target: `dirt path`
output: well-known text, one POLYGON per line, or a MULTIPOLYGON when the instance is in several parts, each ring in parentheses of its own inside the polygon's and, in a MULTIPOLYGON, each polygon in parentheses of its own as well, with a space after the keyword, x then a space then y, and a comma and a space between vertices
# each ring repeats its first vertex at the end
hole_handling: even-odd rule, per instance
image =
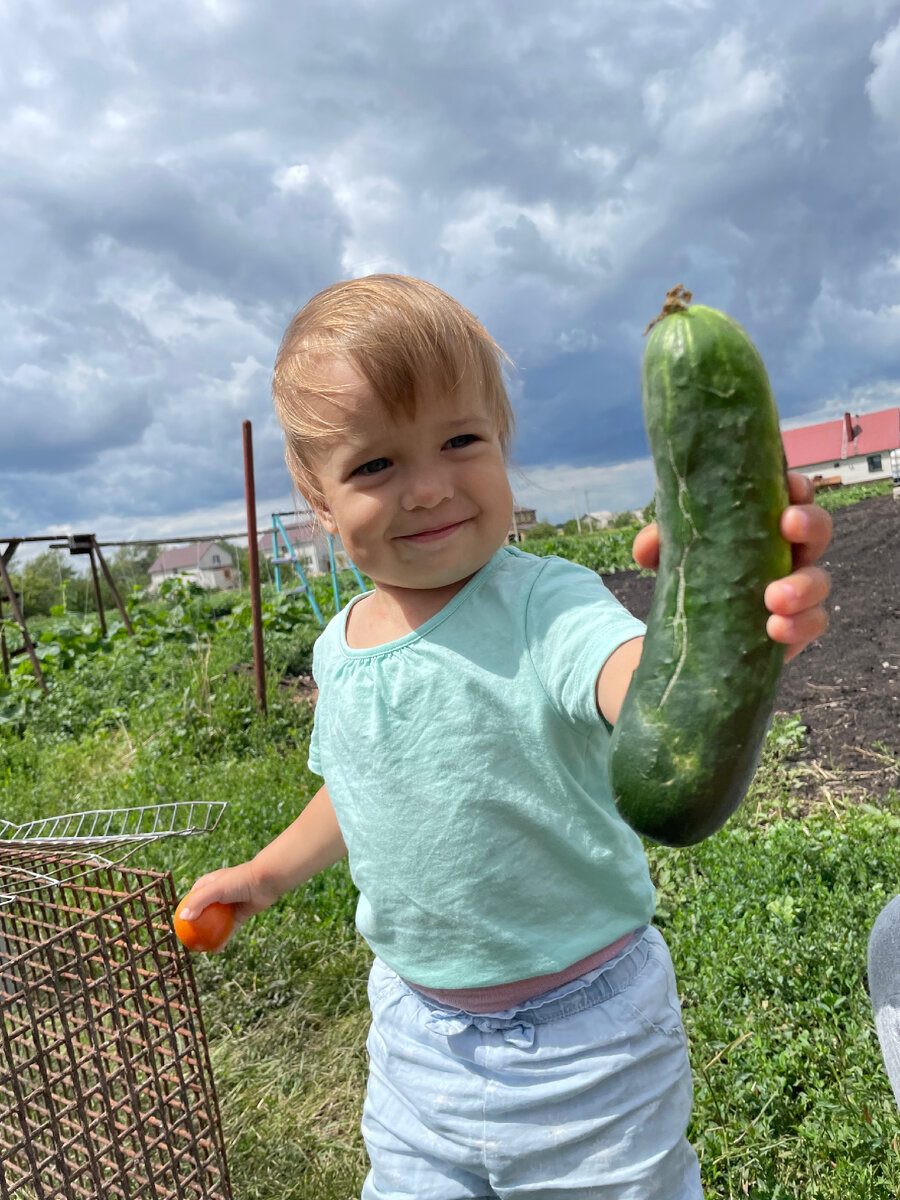
MULTIPOLYGON (((878 797, 900 786, 900 504, 888 496, 880 496, 834 511, 834 537, 823 561, 832 576, 829 631, 784 669, 776 704, 780 713, 799 714, 808 731, 809 742, 806 757, 859 790, 878 797)), ((650 607, 654 579, 629 572, 604 577, 607 585, 629 609, 644 620, 650 607)))

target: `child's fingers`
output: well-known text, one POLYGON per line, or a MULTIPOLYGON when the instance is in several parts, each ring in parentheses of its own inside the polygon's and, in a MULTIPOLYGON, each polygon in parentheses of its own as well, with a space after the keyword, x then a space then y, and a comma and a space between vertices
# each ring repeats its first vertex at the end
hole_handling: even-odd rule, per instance
POLYGON ((821 605, 830 594, 831 580, 827 572, 819 566, 804 566, 790 575, 769 584, 764 594, 764 603, 771 613, 786 617, 790 617, 801 613, 805 610, 821 605))
POLYGON ((772 640, 786 645, 785 662, 789 661, 802 651, 809 643, 822 635, 828 626, 828 615, 823 606, 815 606, 793 616, 785 616, 778 614, 771 614, 767 621, 767 633, 772 640))
POLYGON ((815 493, 815 488, 811 480, 805 475, 799 472, 787 472, 789 499, 790 504, 809 504, 814 501, 815 493))
POLYGON ((185 898, 189 903, 181 911, 182 917, 187 920, 193 920, 210 904, 216 902, 226 902, 230 900, 223 871, 218 871, 199 877, 190 889, 185 898))
POLYGON ((189 903, 181 907, 180 914, 183 919, 188 920, 195 920, 209 904, 214 902, 217 897, 211 896, 205 900, 200 894, 198 896, 193 889, 188 893, 189 903))
POLYGON ((633 556, 638 565, 646 569, 654 570, 658 567, 659 559, 659 532, 657 523, 653 522, 641 529, 636 536, 633 545, 633 556))
POLYGON ((792 545, 793 553, 793 564, 795 568, 808 566, 818 561, 831 540, 832 532, 832 519, 829 513, 820 507, 812 504, 790 505, 782 515, 780 528, 783 535, 792 545))
POLYGON ((821 567, 806 566, 779 580, 774 581, 766 589, 764 601, 771 614, 767 621, 767 633, 774 640, 788 646, 784 661, 790 661, 808 644, 823 634, 828 624, 828 617, 824 602, 830 591, 830 577, 821 567))

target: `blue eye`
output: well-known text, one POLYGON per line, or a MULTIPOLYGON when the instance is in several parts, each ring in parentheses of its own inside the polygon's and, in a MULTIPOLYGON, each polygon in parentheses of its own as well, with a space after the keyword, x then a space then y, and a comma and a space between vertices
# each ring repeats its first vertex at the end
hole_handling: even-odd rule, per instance
POLYGON ((465 434, 459 435, 452 438, 446 443, 449 448, 462 448, 479 440, 476 434, 465 434))
POLYGON ((390 465, 389 460, 385 458, 380 458, 369 461, 363 464, 352 472, 352 476, 367 476, 376 474, 385 469, 390 465))

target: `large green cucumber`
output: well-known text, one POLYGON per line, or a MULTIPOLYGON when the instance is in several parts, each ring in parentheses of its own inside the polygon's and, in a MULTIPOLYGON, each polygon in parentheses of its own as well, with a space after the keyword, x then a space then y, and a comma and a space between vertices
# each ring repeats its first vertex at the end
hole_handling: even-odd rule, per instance
POLYGON ((771 718, 784 648, 768 638, 763 594, 768 583, 791 572, 791 552, 778 527, 788 500, 785 463, 776 407, 763 361, 743 328, 723 313, 703 306, 686 307, 691 295, 680 287, 670 291, 663 313, 652 324, 641 367, 644 418, 656 473, 656 500, 660 539, 660 560, 643 652, 613 731, 609 764, 612 792, 621 815, 640 834, 667 845, 692 845, 718 830, 740 804, 752 779, 771 718))

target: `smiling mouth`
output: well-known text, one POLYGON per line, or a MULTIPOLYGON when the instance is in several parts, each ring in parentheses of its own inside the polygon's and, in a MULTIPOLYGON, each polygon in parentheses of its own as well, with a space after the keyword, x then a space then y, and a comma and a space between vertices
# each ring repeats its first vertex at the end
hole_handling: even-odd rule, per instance
POLYGON ((412 534, 402 535, 397 539, 419 543, 438 541, 450 535, 467 523, 467 519, 446 525, 425 530, 412 534))

